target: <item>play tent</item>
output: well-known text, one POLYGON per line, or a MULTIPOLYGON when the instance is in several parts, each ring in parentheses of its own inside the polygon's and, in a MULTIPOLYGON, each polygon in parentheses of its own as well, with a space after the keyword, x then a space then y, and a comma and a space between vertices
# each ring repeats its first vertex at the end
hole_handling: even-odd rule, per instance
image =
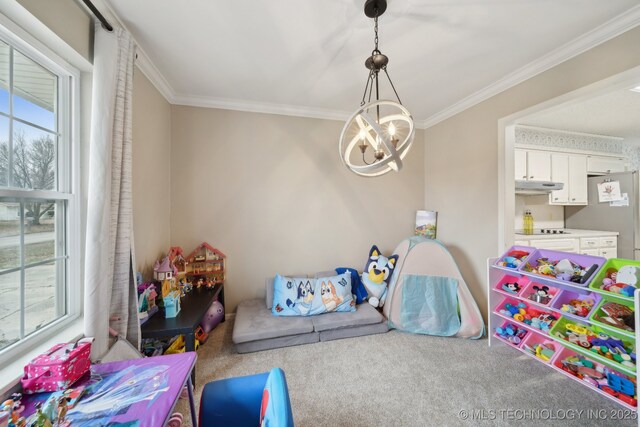
POLYGON ((390 282, 387 298, 382 311, 389 321, 390 327, 409 332, 436 335, 469 338, 481 338, 484 333, 484 323, 481 313, 466 284, 453 257, 442 243, 437 240, 417 236, 402 241, 393 253, 400 255, 390 282))

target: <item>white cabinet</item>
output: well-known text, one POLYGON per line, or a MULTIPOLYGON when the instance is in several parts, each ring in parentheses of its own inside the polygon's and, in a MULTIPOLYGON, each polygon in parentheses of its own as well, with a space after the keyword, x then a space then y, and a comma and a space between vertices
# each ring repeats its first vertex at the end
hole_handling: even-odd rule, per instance
POLYGON ((588 192, 587 169, 587 160, 586 156, 580 155, 569 155, 569 204, 579 204, 588 205, 588 192))
POLYGON ((565 185, 562 190, 551 192, 549 196, 549 204, 554 205, 585 205, 588 203, 587 196, 587 157, 583 155, 579 155, 559 153, 553 153, 551 156, 551 180, 555 182, 561 182, 565 185))
POLYGON ((515 149, 515 180, 526 180, 528 175, 527 174, 527 154, 526 150, 515 149))
POLYGON ((551 153, 547 151, 515 149, 515 180, 542 181, 551 181, 551 153))
POLYGON ((591 251, 595 251, 594 255, 600 256, 608 259, 611 258, 617 258, 617 236, 611 236, 607 237, 583 238, 581 240, 581 253, 587 253, 586 251, 582 251, 582 248, 587 246, 598 248, 591 251))
POLYGON ((575 238, 561 238, 557 239, 553 238, 554 239, 549 239, 531 240, 529 245, 537 248, 548 249, 558 251, 570 252, 574 253, 578 253, 580 249, 579 243, 579 239, 575 238))
POLYGON ((617 236, 614 235, 602 237, 568 237, 565 235, 561 237, 551 237, 536 239, 534 235, 532 240, 516 240, 514 244, 520 246, 529 246, 538 248, 577 253, 588 255, 599 256, 606 258, 617 258, 617 236))
POLYGON ((603 249, 599 249, 599 251, 598 255, 603 257, 607 259, 612 258, 617 258, 617 248, 601 248, 603 249))
POLYGON ((563 189, 551 192, 549 200, 549 204, 567 204, 569 199, 569 157, 567 154, 557 153, 551 153, 551 175, 552 181, 563 183, 564 185, 563 189))
POLYGON ((626 163, 624 158, 609 157, 601 156, 588 156, 587 161, 587 168, 588 174, 593 175, 603 175, 611 173, 622 172, 626 171, 626 163))

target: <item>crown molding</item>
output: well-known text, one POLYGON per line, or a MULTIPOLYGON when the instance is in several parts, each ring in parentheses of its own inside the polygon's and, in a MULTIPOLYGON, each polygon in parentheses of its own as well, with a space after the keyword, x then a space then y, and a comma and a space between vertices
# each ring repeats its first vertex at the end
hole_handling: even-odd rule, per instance
POLYGON ((435 114, 425 120, 421 123, 423 128, 428 128, 466 110, 467 109, 562 63, 576 56, 632 29, 640 24, 640 5, 632 8, 603 24, 565 44, 497 81, 435 114))
MULTIPOLYGON (((146 53, 140 46, 138 42, 134 38, 136 57, 135 64, 138 68, 149 80, 165 99, 171 104, 175 95, 175 91, 161 72, 157 68, 146 53)), ((115 23, 131 34, 133 34, 128 27, 120 18, 111 5, 109 0, 91 0, 112 25, 115 23)), ((87 11, 89 10, 84 4, 79 2, 87 11)))
POLYGON ((174 105, 175 93, 172 87, 166 79, 149 58, 148 55, 140 47, 136 42, 136 58, 135 63, 138 68, 167 101, 169 103, 174 105))
MULTIPOLYGON (((269 103, 241 100, 210 97, 194 95, 178 95, 173 97, 172 104, 177 105, 231 110, 238 111, 271 114, 320 119, 343 121, 347 120, 353 113, 352 111, 342 111, 329 109, 269 103)), ((415 129, 424 129, 419 122, 414 122, 415 129)))
POLYGON ((320 108, 261 102, 211 97, 195 95, 176 95, 173 99, 172 104, 177 105, 223 109, 250 112, 293 116, 343 121, 349 118, 351 112, 320 108))

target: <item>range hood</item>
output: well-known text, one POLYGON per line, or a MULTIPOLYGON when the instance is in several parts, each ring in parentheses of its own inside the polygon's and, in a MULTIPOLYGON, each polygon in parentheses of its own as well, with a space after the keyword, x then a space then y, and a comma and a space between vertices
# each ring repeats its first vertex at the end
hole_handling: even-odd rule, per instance
POLYGON ((522 195, 536 195, 547 194, 553 191, 562 190, 565 184, 557 182, 541 181, 537 181, 515 180, 515 193, 522 195))

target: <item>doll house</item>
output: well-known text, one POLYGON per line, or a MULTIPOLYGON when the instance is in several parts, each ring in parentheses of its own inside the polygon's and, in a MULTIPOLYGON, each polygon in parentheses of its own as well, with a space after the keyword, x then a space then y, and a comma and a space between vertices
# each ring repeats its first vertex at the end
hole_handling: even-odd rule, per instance
POLYGON ((187 278, 197 277, 210 287, 215 285, 224 283, 225 277, 225 262, 226 258, 225 254, 204 241, 186 257, 186 274, 187 278))
POLYGON ((177 246, 175 247, 171 247, 169 251, 168 256, 170 263, 173 268, 173 273, 175 278, 179 281, 185 277, 186 273, 186 261, 183 255, 183 249, 177 246))

